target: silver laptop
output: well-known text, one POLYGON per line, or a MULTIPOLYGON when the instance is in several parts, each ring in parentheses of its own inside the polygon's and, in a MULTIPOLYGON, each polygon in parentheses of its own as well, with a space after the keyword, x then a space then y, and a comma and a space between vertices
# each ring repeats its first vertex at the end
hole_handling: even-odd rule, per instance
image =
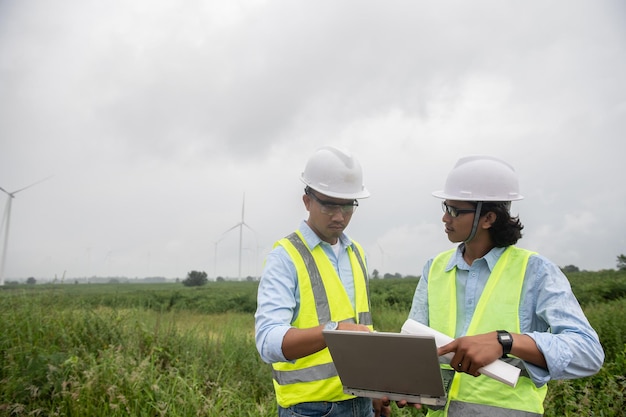
POLYGON ((411 403, 418 403, 428 405, 446 405, 446 392, 440 368, 434 337, 384 332, 366 332, 335 330, 324 330, 323 333, 345 392, 357 396, 375 398, 386 397, 393 401, 406 400, 411 403))

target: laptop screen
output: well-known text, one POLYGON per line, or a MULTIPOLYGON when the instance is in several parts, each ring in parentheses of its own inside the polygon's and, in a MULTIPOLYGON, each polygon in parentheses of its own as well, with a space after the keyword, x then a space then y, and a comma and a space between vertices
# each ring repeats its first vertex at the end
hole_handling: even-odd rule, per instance
POLYGON ((384 332, 360 332, 336 330, 324 330, 324 336, 345 391, 350 394, 375 398, 387 397, 392 400, 405 400, 412 402, 433 405, 445 405, 446 396, 439 363, 434 337, 384 332))

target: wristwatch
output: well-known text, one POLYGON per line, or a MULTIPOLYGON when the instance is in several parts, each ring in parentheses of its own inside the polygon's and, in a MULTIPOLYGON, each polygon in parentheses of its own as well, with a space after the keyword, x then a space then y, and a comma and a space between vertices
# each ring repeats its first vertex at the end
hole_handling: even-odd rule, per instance
POLYGON ((498 341, 502 346, 503 353, 502 358, 505 358, 511 351, 513 343, 513 339, 510 333, 504 330, 497 330, 497 337, 498 341))
POLYGON ((338 322, 334 321, 330 321, 326 323, 324 327, 324 330, 336 330, 338 327, 338 322))

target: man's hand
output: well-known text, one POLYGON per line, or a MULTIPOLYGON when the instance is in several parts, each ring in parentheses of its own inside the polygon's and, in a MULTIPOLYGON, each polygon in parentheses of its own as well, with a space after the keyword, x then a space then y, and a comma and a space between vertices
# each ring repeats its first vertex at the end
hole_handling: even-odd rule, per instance
POLYGON ((502 346, 498 343, 496 331, 485 334, 461 337, 443 346, 438 349, 438 355, 444 355, 451 352, 455 352, 450 364, 456 372, 464 372, 474 376, 480 375, 479 369, 493 362, 502 356, 502 346))
POLYGON ((339 322, 338 325, 337 330, 358 331, 369 332, 371 331, 366 325, 353 323, 351 322, 339 322))
POLYGON ((422 404, 414 403, 410 403, 405 400, 400 400, 402 401, 396 401, 396 404, 398 408, 403 408, 407 406, 412 407, 416 409, 420 409, 422 408, 422 404))
POLYGON ((382 399, 373 399, 374 417, 387 417, 391 415, 391 411, 390 402, 386 397, 382 399))

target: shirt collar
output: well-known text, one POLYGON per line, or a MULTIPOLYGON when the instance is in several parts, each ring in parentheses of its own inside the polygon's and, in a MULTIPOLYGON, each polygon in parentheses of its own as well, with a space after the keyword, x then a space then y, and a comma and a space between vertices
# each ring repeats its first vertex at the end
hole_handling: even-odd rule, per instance
MULTIPOLYGON (((323 242, 319 237, 303 219, 300 225, 299 229, 303 236, 306 243, 310 250, 313 250, 315 247, 323 242)), ((352 240, 344 233, 338 238, 342 248, 348 247, 352 244, 352 240)))
MULTIPOLYGON (((466 244, 462 243, 457 247, 455 254, 451 258, 446 267, 447 272, 456 267, 466 270, 470 268, 469 267, 463 257, 464 245, 466 244)), ((490 271, 492 271, 503 252, 508 248, 505 247, 494 247, 485 255, 480 259, 484 259, 490 271)))

